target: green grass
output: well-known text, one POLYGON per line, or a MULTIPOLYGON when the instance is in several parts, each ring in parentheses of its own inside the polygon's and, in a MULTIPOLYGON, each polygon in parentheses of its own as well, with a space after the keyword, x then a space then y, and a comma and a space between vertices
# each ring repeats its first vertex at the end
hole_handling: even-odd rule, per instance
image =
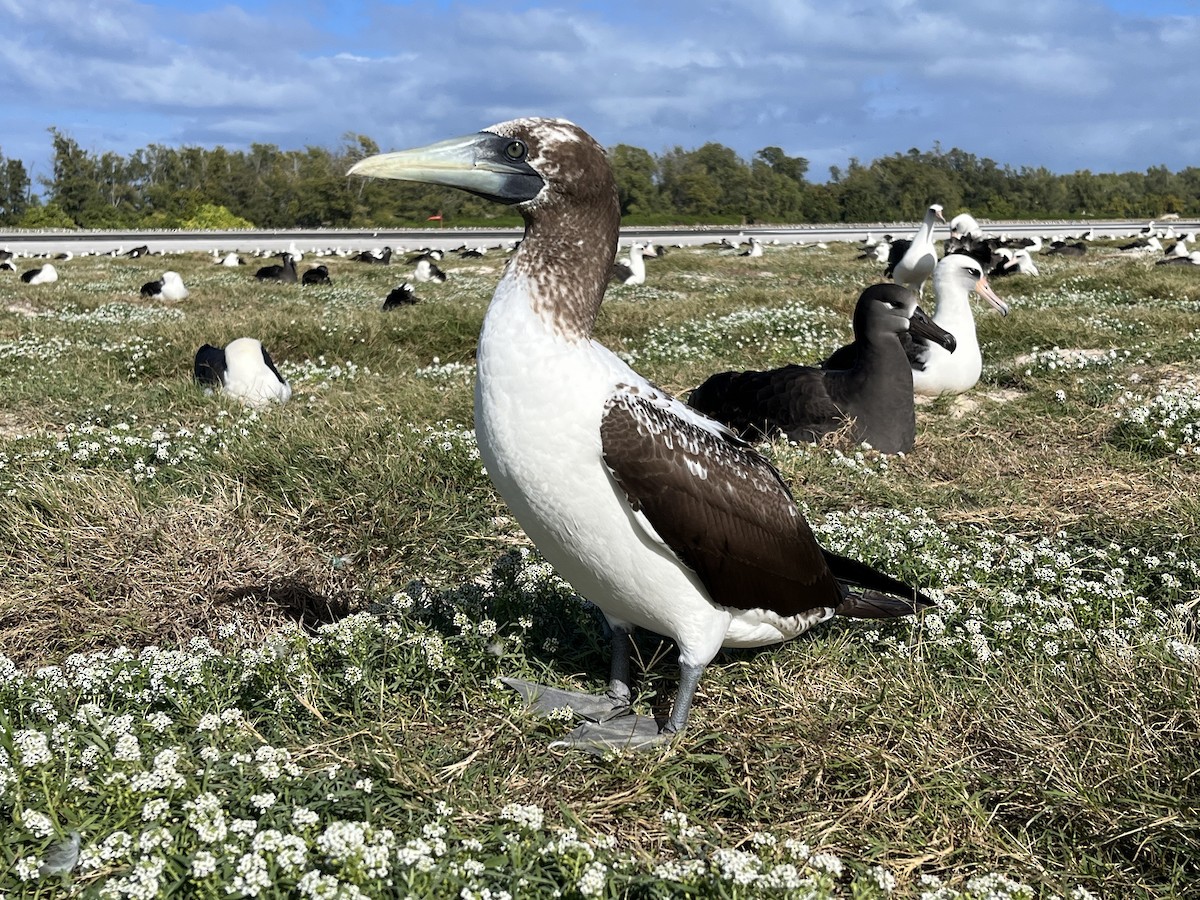
MULTIPOLYGON (((213 267, 202 254, 133 261, 81 257, 62 264, 56 286, 0 282, 0 896, 738 897, 1188 897, 1200 875, 1200 384, 1200 282, 1195 273, 1100 251, 1082 260, 1039 260, 1042 275, 996 282, 1013 314, 978 313, 985 377, 970 394, 920 404, 916 449, 896 458, 843 445, 766 445, 827 547, 865 559, 932 591, 939 605, 916 621, 831 623, 785 646, 723 654, 706 673, 687 733, 662 751, 605 760, 549 747, 570 723, 533 719, 498 681, 504 675, 598 690, 609 666, 600 617, 540 561, 483 474, 471 430, 474 340, 501 261, 446 262, 448 283, 418 286, 420 305, 383 314, 378 305, 407 271, 331 260, 332 287, 257 285, 250 271, 213 267), (194 387, 189 374, 197 346, 260 337, 295 388, 291 403, 254 413, 194 387), (140 301, 136 289, 168 267, 182 273, 192 296, 178 305, 140 301), (69 874, 37 871, 76 841, 80 855, 69 874)), ((681 393, 715 370, 817 360, 847 338, 854 299, 880 270, 839 245, 769 249, 761 260, 679 250, 649 264, 647 285, 611 289, 597 335, 660 385, 681 393)), ((669 704, 675 677, 672 647, 639 635, 639 708, 669 704)))

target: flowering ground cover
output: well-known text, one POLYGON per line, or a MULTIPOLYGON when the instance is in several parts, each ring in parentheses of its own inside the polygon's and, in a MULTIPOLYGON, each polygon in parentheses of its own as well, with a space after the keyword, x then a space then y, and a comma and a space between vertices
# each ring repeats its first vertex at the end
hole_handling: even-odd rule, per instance
MULTIPOLYGON (((603 759, 550 748, 570 723, 529 717, 501 676, 599 690, 608 668, 599 615, 536 556, 483 473, 471 426, 474 337, 497 274, 497 260, 445 262, 447 283, 422 285, 420 304, 383 313, 379 304, 407 271, 329 259, 332 286, 262 285, 199 254, 131 261, 83 256, 63 263, 55 286, 0 285, 0 897, 774 897, 821 898, 1188 897, 1200 875, 1200 277, 1100 249, 1084 259, 1039 261, 1040 278, 1006 278, 995 287, 1014 308, 1007 320, 978 312, 985 378, 970 394, 920 404, 914 452, 889 458, 860 446, 765 444, 825 545, 921 584, 938 602, 918 620, 832 622, 785 646, 722 654, 706 674, 688 733, 660 752, 603 759), (260 337, 295 390, 289 405, 250 412, 190 383, 195 348, 245 335, 260 337), (168 268, 181 272, 192 296, 177 304, 139 300, 138 287, 168 268)), ((817 360, 849 338, 849 310, 879 268, 840 245, 772 248, 760 259, 678 250, 649 263, 647 285, 610 290, 597 335, 662 386, 681 393, 715 370, 817 360)), ((649 712, 670 697, 675 680, 671 646, 639 635, 638 707, 649 712)))

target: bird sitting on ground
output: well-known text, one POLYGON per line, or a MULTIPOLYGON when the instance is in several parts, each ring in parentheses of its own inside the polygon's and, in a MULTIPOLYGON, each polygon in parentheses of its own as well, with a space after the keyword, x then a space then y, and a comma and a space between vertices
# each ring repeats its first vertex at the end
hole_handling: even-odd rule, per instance
POLYGON ((379 250, 365 250, 350 257, 352 261, 362 262, 370 264, 389 265, 393 252, 391 246, 387 246, 379 250))
POLYGON ((54 283, 58 280, 58 274, 56 269, 51 263, 47 263, 38 268, 25 271, 20 277, 23 282, 29 284, 34 285, 54 283))
POLYGON ((610 281, 616 284, 625 285, 639 285, 645 283, 646 273, 644 258, 644 245, 639 242, 631 245, 629 257, 614 263, 611 270, 610 281))
POLYGON ((413 305, 419 302, 419 298, 416 297, 413 288, 407 281, 392 289, 383 301, 382 310, 390 310, 402 306, 413 305))
POLYGON ((291 387, 280 374, 267 351, 257 339, 243 336, 231 342, 222 349, 205 343, 196 353, 193 373, 195 381, 211 390, 217 389, 251 407, 261 408, 273 403, 286 403, 292 395, 291 387))
MULTIPOLYGON (((917 336, 911 332, 901 338, 912 370, 913 390, 918 394, 935 396, 944 393, 956 394, 968 390, 978 382, 982 371, 982 356, 970 301, 970 293, 974 291, 1005 317, 1010 308, 992 289, 984 273, 983 264, 973 254, 953 253, 942 258, 933 272, 933 287, 937 304, 932 321, 955 337, 956 346, 952 352, 937 343, 917 336)), ((857 353, 856 344, 849 344, 836 351, 822 365, 828 368, 846 368, 854 364, 857 353)))
POLYGON ((140 290, 140 297, 155 300, 180 301, 188 298, 189 292, 178 273, 173 271, 165 271, 161 279, 143 284, 140 290))
POLYGON ((358 162, 349 172, 450 186, 517 207, 526 222, 525 237, 506 267, 486 313, 477 348, 476 433, 485 470, 542 556, 581 594, 602 610, 612 630, 612 665, 608 694, 596 696, 508 680, 542 712, 566 705, 588 719, 567 740, 574 745, 602 748, 652 746, 684 730, 702 673, 722 646, 759 646, 790 639, 835 615, 890 617, 908 614, 928 604, 928 598, 899 581, 820 547, 777 470, 725 428, 657 388, 591 336, 616 250, 621 216, 616 187, 604 149, 578 126, 564 120, 528 118, 506 122, 472 135, 413 150, 377 155, 358 162), (666 722, 630 714, 631 634, 636 626, 673 639, 679 647, 680 683, 666 722))
POLYGON ((447 276, 436 264, 431 258, 423 257, 417 262, 413 277, 419 282, 426 283, 430 282, 445 283, 447 276))
POLYGON ((283 261, 279 264, 261 267, 256 271, 255 278, 261 281, 272 281, 282 283, 294 283, 298 281, 294 257, 287 253, 280 254, 283 261))
POLYGON ((332 284, 329 274, 328 266, 320 264, 311 267, 304 272, 301 279, 302 285, 328 285, 332 284))
POLYGON ((744 439, 759 440, 781 434, 796 442, 816 442, 826 435, 846 429, 851 441, 866 443, 885 454, 911 451, 916 433, 912 370, 900 337, 905 334, 932 340, 953 351, 956 339, 933 322, 917 305, 915 294, 898 284, 874 284, 862 292, 853 315, 854 340, 852 357, 845 368, 838 369, 791 365, 767 371, 724 372, 711 376, 688 396, 690 406, 736 430, 744 439))

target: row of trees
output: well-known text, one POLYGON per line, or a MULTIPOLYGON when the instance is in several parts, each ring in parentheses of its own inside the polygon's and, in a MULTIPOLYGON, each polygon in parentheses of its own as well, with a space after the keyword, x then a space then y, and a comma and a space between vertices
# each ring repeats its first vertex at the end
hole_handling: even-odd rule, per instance
MULTIPOLYGON (((864 164, 852 158, 846 168, 832 167, 827 183, 808 181, 808 161, 773 146, 759 150, 749 162, 718 142, 690 150, 676 147, 659 155, 623 143, 609 150, 625 218, 629 224, 855 222, 918 220, 931 201, 987 218, 1153 217, 1167 213, 1200 213, 1200 167, 1173 173, 1160 165, 1143 173, 1095 174, 1086 170, 1060 176, 1042 168, 1013 168, 957 149, 901 152, 864 164)), ((37 195, 22 160, 0 158, 0 226, 32 228, 199 228, 390 227, 421 223, 437 212, 454 225, 516 223, 513 212, 460 192, 441 188, 344 177, 351 163, 380 149, 367 135, 347 134, 337 149, 283 150, 274 145, 252 144, 249 150, 151 145, 128 155, 85 151, 70 136, 51 128, 54 154, 51 176, 38 179, 43 192, 37 195)))

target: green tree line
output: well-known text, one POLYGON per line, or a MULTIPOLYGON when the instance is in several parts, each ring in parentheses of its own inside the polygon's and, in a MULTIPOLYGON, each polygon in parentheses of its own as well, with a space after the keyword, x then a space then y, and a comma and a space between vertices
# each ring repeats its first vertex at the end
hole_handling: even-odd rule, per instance
MULTIPOLYGON (((1168 213, 1200 214, 1200 167, 1189 167, 1176 173, 1158 165, 1143 172, 1055 174, 1044 168, 1009 166, 957 149, 916 150, 831 168, 826 183, 808 180, 808 161, 770 145, 746 160, 729 148, 713 141, 694 149, 676 147, 659 154, 621 143, 608 150, 627 224, 884 222, 920 219, 929 203, 940 202, 949 211, 968 210, 980 218, 1151 218, 1168 213)), ((0 156, 0 225, 19 228, 221 228, 397 227, 423 223, 439 213, 446 224, 516 224, 513 212, 457 191, 435 187, 345 177, 349 165, 380 148, 366 135, 346 134, 336 149, 310 146, 294 151, 255 142, 248 150, 150 145, 128 155, 84 150, 68 135, 52 127, 53 159, 51 175, 37 178, 41 191, 36 193, 23 161, 0 156)))

